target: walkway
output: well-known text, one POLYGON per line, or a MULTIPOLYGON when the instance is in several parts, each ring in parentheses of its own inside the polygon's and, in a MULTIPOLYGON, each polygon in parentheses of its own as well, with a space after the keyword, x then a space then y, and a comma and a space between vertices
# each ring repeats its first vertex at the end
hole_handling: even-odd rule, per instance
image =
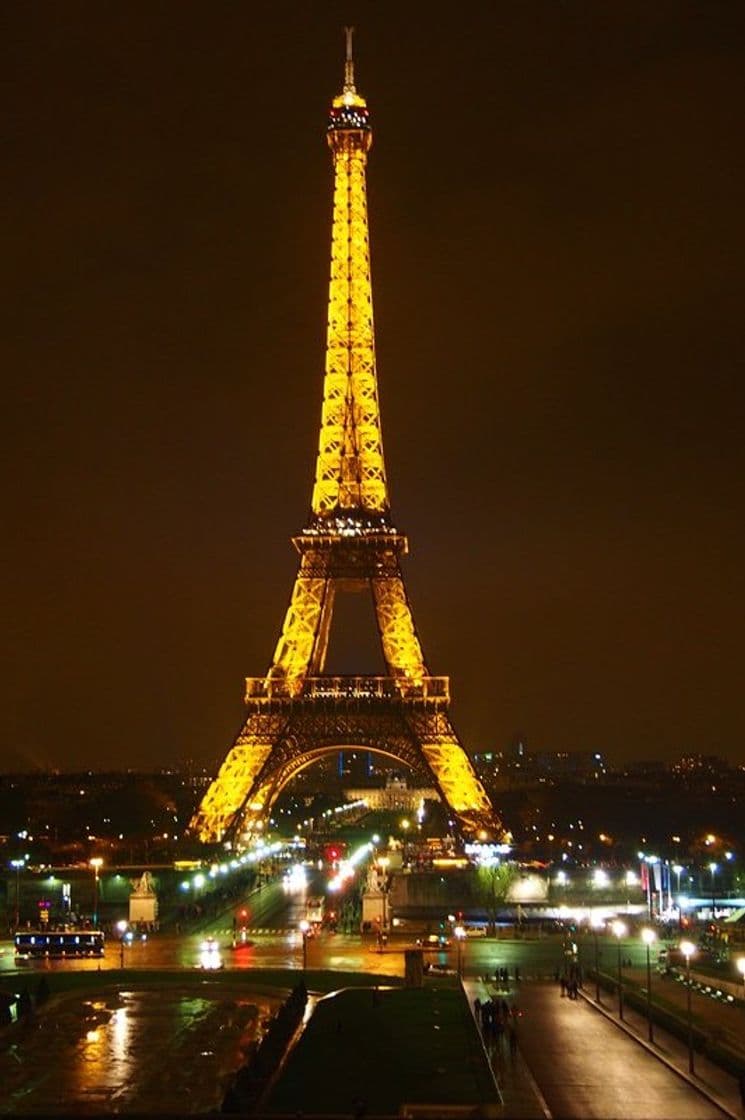
POLYGON ((594 998, 594 987, 588 987, 582 994, 587 1003, 614 1022, 617 1029, 622 1029, 639 1041, 636 1043, 648 1048, 666 1063, 673 1067, 684 1078, 708 1094, 732 1117, 740 1118, 745 1115, 741 1102, 739 1088, 736 1078, 699 1053, 694 1054, 695 1074, 691 1077, 688 1072, 688 1051, 687 1044, 657 1025, 653 1027, 653 1045, 648 1043, 648 1023, 644 1015, 625 1004, 623 1027, 619 1028, 617 1003, 609 993, 601 993, 601 1003, 599 1009, 594 998))
POLYGON ((473 1010, 474 999, 504 998, 519 1010, 518 1053, 512 1058, 506 1041, 485 1043, 493 1073, 504 1100, 503 1116, 514 1118, 571 1118, 614 1120, 657 1120, 661 1116, 674 1116, 679 1120, 738 1120, 742 1117, 736 1080, 697 1055, 696 1078, 687 1078, 687 1048, 658 1029, 654 1051, 646 1043, 646 1020, 629 1010, 626 1026, 620 1028, 609 1007, 599 1009, 588 996, 575 1000, 562 998, 556 984, 541 982, 509 983, 504 992, 491 981, 468 977, 463 983, 473 1010))
MULTIPOLYGON (((516 1054, 511 1054, 507 1040, 504 1036, 500 1041, 484 1040, 484 1046, 494 1078, 504 1103, 502 1115, 514 1120, 550 1120, 550 1113, 518 1047, 516 1054)), ((487 982, 475 977, 463 977, 463 984, 474 1019, 474 1004, 477 997, 482 1003, 495 996, 500 999, 503 993, 497 990, 493 982, 487 982)), ((509 1003, 512 997, 506 990, 503 994, 509 1003)))

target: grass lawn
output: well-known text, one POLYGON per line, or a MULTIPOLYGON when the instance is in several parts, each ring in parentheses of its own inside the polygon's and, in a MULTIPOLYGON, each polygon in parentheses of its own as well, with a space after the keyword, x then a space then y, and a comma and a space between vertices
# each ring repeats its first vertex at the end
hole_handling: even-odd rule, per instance
POLYGON ((400 988, 376 993, 360 988, 343 991, 319 1002, 305 1031, 292 1053, 265 1107, 266 1112, 294 1114, 298 1110, 349 1116, 356 1101, 364 1101, 370 1114, 397 1114, 402 1103, 474 1105, 497 1101, 496 1089, 464 994, 456 987, 433 984, 421 989, 400 988))

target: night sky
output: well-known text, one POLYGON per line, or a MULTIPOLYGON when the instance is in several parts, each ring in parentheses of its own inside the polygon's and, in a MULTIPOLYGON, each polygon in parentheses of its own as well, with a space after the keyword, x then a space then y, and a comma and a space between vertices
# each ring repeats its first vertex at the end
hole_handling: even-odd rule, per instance
MULTIPOLYGON (((309 506, 322 393, 332 176, 324 132, 328 104, 342 86, 344 23, 356 24, 357 86, 370 105, 375 133, 368 178, 383 433, 395 524, 410 536, 406 583, 430 670, 451 676, 454 720, 468 750, 500 749, 519 731, 532 749, 600 749, 614 761, 702 752, 743 760, 744 708, 743 197, 744 12, 740 3, 475 3, 459 4, 170 3, 6 4, 0 34, 3 263, 3 535, 0 765, 111 768, 214 763, 225 755, 241 718, 243 676, 261 676, 269 665, 297 566, 289 537, 303 526, 309 506)), ((352 634, 353 607, 332 634, 330 670, 374 669, 372 625, 352 634)))

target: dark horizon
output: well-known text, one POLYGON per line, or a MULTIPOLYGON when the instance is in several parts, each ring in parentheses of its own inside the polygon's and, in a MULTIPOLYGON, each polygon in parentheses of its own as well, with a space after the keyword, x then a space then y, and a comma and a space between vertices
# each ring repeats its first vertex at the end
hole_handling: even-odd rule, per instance
MULTIPOLYGON (((375 4, 332 4, 321 15, 295 4, 278 11, 165 3, 139 10, 9 8, 5 22, 6 248, 5 547, 2 768, 119 769, 211 763, 225 755, 242 718, 242 679, 268 669, 297 568, 289 538, 303 526, 309 504, 321 402, 331 207, 331 164, 324 137, 327 107, 342 83, 344 23, 356 24, 357 87, 369 102, 374 133, 368 180, 382 426, 394 521, 411 539, 404 576, 431 673, 451 676, 454 723, 468 752, 503 749, 518 731, 532 750, 600 750, 613 762, 697 753, 743 762, 741 643, 743 624, 742 262, 745 248, 739 102, 745 50, 741 12, 726 6, 671 5, 470 7, 466 21, 428 7, 391 20, 375 4)), ((363 672, 373 655, 371 633, 361 642, 333 632, 330 669, 363 672)))

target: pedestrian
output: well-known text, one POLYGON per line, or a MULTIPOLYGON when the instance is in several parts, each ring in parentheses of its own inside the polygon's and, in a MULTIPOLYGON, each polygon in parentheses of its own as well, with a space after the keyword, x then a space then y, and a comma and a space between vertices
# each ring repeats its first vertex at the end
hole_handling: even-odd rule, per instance
POLYGON ((474 1001, 474 1012, 477 1025, 481 1026, 481 1001, 479 997, 476 997, 474 1001))
POLYGON ((515 965, 514 974, 515 972, 515 981, 519 983, 521 978, 520 973, 520 969, 519 965, 515 965))

